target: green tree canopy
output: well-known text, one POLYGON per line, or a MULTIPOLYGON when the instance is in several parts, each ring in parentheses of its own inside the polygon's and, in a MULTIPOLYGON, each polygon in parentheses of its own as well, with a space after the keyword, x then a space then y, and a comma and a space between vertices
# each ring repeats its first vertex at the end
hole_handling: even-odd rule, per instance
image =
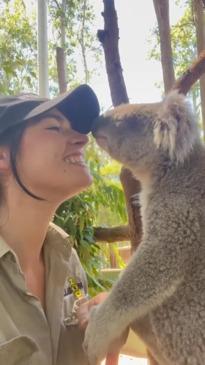
POLYGON ((36 92, 36 83, 37 85, 36 77, 37 49, 36 34, 36 26, 32 17, 28 18, 23 0, 16 0, 8 1, 0 0, 0 77, 0 93, 5 94, 13 94, 21 92, 23 90, 30 90, 36 92))

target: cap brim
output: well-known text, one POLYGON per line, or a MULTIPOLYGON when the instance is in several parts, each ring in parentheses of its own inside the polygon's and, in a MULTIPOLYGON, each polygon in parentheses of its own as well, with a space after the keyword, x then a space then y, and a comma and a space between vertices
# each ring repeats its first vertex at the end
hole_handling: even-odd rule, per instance
POLYGON ((100 109, 97 97, 93 91, 88 85, 84 84, 85 85, 81 85, 72 91, 71 92, 67 92, 51 100, 42 100, 42 103, 30 111, 23 119, 26 120, 39 116, 52 109, 57 108, 70 122, 73 129, 81 133, 87 134, 91 131, 91 127, 93 123, 94 119, 98 117, 100 109))

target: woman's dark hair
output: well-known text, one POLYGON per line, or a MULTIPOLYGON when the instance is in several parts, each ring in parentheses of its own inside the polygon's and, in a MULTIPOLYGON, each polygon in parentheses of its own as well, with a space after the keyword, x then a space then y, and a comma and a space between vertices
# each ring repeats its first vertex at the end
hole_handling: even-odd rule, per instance
POLYGON ((24 132, 27 127, 28 127, 29 123, 30 122, 26 121, 13 127, 9 128, 1 135, 0 136, 0 145, 8 146, 10 151, 10 158, 11 168, 14 176, 17 182, 24 192, 33 198, 39 200, 46 200, 42 198, 37 196, 26 188, 26 187, 21 180, 18 173, 16 161, 20 145, 21 140, 24 132))

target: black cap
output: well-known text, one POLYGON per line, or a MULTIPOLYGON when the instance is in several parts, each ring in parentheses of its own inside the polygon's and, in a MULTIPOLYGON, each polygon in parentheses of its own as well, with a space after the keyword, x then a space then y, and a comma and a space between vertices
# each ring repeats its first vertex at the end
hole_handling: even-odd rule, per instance
POLYGON ((4 133, 9 128, 32 118, 40 115, 53 108, 57 108, 70 122, 73 129, 81 133, 86 134, 90 132, 93 121, 99 114, 99 105, 97 97, 92 89, 88 85, 84 84, 76 88, 72 92, 67 92, 51 100, 39 97, 32 94, 16 96, 8 96, 0 97, 0 134, 4 133))

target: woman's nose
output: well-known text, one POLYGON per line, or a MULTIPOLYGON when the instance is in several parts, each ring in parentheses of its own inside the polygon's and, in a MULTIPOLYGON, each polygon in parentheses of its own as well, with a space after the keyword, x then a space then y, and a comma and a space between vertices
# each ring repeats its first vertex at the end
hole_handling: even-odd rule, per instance
POLYGON ((88 141, 89 140, 88 136, 72 129, 70 131, 69 129, 68 137, 69 143, 76 144, 80 146, 81 146, 85 145, 88 141))

